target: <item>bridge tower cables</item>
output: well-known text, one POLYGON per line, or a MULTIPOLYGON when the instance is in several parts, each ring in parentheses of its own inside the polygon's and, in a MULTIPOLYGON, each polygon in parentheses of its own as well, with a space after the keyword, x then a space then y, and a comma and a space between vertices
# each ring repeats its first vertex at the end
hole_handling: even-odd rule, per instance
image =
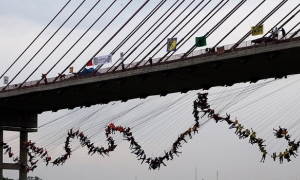
MULTIPOLYGON (((175 34, 171 37, 173 38, 182 30, 199 14, 211 1, 211 0, 209 1, 193 15, 176 33, 173 33, 175 34)), ((168 44, 166 43, 165 43, 152 55, 151 56, 147 61, 146 59, 146 62, 142 65, 146 65, 150 60, 154 58, 154 56, 160 52, 165 46, 166 45, 168 44)), ((150 55, 155 48, 156 50, 156 46, 154 49, 150 51, 146 56, 145 54, 145 57, 140 60, 135 66, 136 67, 150 55)), ((177 25, 180 25, 193 11, 193 10, 197 8, 199 4, 203 2, 200 2, 184 19, 177 25)), ((174 28, 170 33, 174 31, 177 28, 174 28)), ((159 43, 163 43, 161 42, 165 40, 166 39, 164 39, 159 43)))
MULTIPOLYGON (((135 32, 143 26, 157 11, 161 8, 164 3, 165 5, 166 0, 163 0, 145 17, 127 37, 111 52, 112 55, 124 45, 127 40, 133 36, 135 32)), ((100 69, 103 65, 99 65, 94 72, 94 74, 100 69)), ((117 64, 120 59, 119 59, 110 67, 112 67, 116 64, 117 64)), ((131 46, 131 48, 124 53, 125 56, 128 52, 133 46, 131 46)), ((142 39, 143 36, 139 38, 137 42, 141 39, 142 39)), ((173 4, 175 4, 179 1, 177 1, 173 4)), ((169 9, 167 11, 171 9, 169 7, 169 9)), ((149 29, 150 30, 153 26, 149 29)), ((144 36, 146 34, 145 32, 144 36)), ((110 70, 109 68, 108 72, 110 70)))
MULTIPOLYGON (((228 14, 215 25, 212 29, 207 32, 204 36, 207 38, 217 29, 232 15, 247 1, 245 0, 243 0, 233 8, 228 14)), ((196 46, 195 45, 191 47, 181 58, 181 59, 185 58, 192 52, 196 49, 196 46)), ((184 42, 181 46, 186 43, 184 42)), ((164 60, 166 61, 169 59, 164 60)), ((197 32, 196 30, 195 33, 197 32)))
POLYGON ((7 73, 7 71, 11 70, 10 69, 19 59, 29 48, 38 38, 48 27, 56 18, 63 10, 71 1, 72 0, 69 0, 60 10, 51 20, 45 27, 34 39, 25 49, 19 56, 10 66, 1 76, 0 79, 7 73))
POLYGON ((21 69, 14 77, 2 90, 3 92, 13 81, 27 66, 35 57, 46 45, 56 34, 64 25, 75 13, 83 4, 86 0, 85 0, 83 1, 82 1, 79 5, 70 15, 64 22, 52 35, 43 45, 34 55, 21 69))
MULTIPOLYGON (((103 16, 113 5, 116 1, 117 0, 114 0, 104 11, 92 24, 76 41, 63 55, 47 72, 46 74, 49 74, 58 64, 70 51, 86 34, 103 16)), ((46 77, 42 77, 36 84, 37 85, 46 77)), ((58 75, 56 79, 55 77, 55 80, 59 77, 58 75)))
MULTIPOLYGON (((134 62, 147 48, 148 47, 161 35, 167 30, 169 26, 175 22, 177 18, 179 18, 188 8, 189 7, 195 2, 193 0, 192 2, 188 4, 188 6, 181 11, 164 29, 154 38, 153 39, 148 45, 147 43, 147 47, 138 54, 125 68, 125 69, 131 65, 133 61, 134 62)), ((164 18, 156 28, 138 45, 137 46, 134 50, 135 50, 147 39, 155 32, 157 28, 165 22, 177 9, 181 6, 184 1, 182 1, 178 6, 174 8, 170 14, 164 18)), ((132 51, 129 55, 122 60, 112 71, 118 70, 117 69, 125 60, 127 60, 134 51, 132 51)), ((110 68, 107 72, 109 72, 110 68)))
MULTIPOLYGON (((36 69, 32 71, 32 72, 19 86, 20 89, 22 86, 41 66, 52 54, 67 38, 78 26, 88 15, 99 3, 102 0, 98 0, 92 7, 80 20, 70 31, 58 44, 49 54, 36 68, 36 69)), ((49 74, 47 73, 43 75, 42 78, 47 78, 45 77, 49 74)))
MULTIPOLYGON (((132 0, 128 2, 114 17, 103 29, 99 32, 87 46, 80 52, 70 64, 66 66, 66 67, 63 71, 62 70, 60 74, 64 74, 64 73, 72 64, 76 62, 76 61, 87 48, 102 34, 112 23, 129 5, 132 1, 132 0)), ((52 81, 55 82, 58 80, 59 76, 58 76, 52 81)))
MULTIPOLYGON (((263 24, 268 18, 269 20, 269 16, 270 17, 279 9, 289 0, 284 0, 278 4, 275 8, 262 19, 256 26, 263 24)), ((250 36, 251 32, 250 30, 249 32, 242 37, 234 46, 230 48, 230 50, 234 50, 235 48, 239 46, 239 44, 245 40, 246 38, 250 36)))
MULTIPOLYGON (((150 27, 144 34, 137 39, 137 41, 135 41, 135 43, 123 54, 125 55, 138 43, 144 38, 145 39, 147 39, 143 37, 146 36, 149 31, 150 33, 150 29, 151 31, 153 27, 154 29, 154 27, 168 12, 177 4, 179 0, 175 1, 163 14, 163 15, 160 16, 150 27)), ((138 48, 134 48, 130 54, 131 54, 138 48)), ((116 63, 107 71, 108 73, 109 71, 116 63)), ((117 62, 120 60, 119 58, 117 62)))
MULTIPOLYGON (((225 1, 223 0, 219 2, 205 17, 200 20, 202 21, 198 21, 200 22, 196 24, 189 33, 184 36, 177 44, 177 45, 181 44, 184 39, 186 39, 189 34, 195 29, 212 13, 216 10, 217 11, 211 16, 210 18, 214 16, 214 14, 217 14, 215 13, 217 12, 229 1, 227 1, 217 10, 216 9, 225 1)), ((169 55, 170 52, 167 53, 162 57, 158 60, 158 64, 159 63, 163 60, 164 60, 165 57, 169 55)), ((202 26, 199 26, 201 27, 197 29, 191 36, 197 31, 205 24, 203 22, 202 26)), ((206 22, 208 22, 207 20, 206 22)), ((174 55, 174 52, 173 53, 174 55)))
MULTIPOLYGON (((108 41, 93 55, 94 56, 89 59, 91 59, 97 55, 98 53, 102 51, 107 44, 109 44, 112 39, 118 34, 119 34, 122 29, 137 15, 146 5, 147 4, 148 4, 150 0, 146 0, 138 10, 123 24, 115 33, 112 37, 110 37, 108 41)), ((77 74, 81 72, 86 66, 86 62, 81 69, 77 72, 77 74)))

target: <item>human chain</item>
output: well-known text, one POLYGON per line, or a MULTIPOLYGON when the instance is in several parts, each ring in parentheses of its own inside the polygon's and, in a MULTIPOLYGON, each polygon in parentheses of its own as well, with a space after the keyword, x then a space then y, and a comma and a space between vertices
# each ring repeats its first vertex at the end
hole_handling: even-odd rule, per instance
MULTIPOLYGON (((199 98, 194 101, 194 113, 198 114, 199 113, 198 108, 200 108, 203 113, 203 117, 206 115, 210 118, 214 119, 216 123, 224 121, 228 123, 229 127, 229 129, 231 129, 235 128, 235 134, 237 134, 240 139, 248 138, 249 136, 249 143, 254 144, 258 144, 259 149, 262 154, 262 158, 260 162, 264 162, 266 157, 268 153, 265 148, 267 146, 263 144, 266 141, 261 138, 256 137, 256 133, 251 127, 251 131, 248 129, 244 128, 244 126, 237 121, 239 120, 235 119, 234 121, 230 120, 230 116, 226 112, 226 117, 222 117, 218 114, 215 113, 214 109, 210 109, 210 105, 207 102, 207 93, 198 93, 198 97, 199 98)), ((278 130, 274 129, 274 134, 276 138, 283 138, 288 141, 288 146, 289 146, 284 152, 280 152, 278 156, 275 151, 271 156, 271 157, 275 161, 277 157, 279 157, 279 161, 282 165, 283 159, 285 159, 289 162, 291 161, 290 157, 293 156, 296 158, 298 151, 298 150, 300 143, 300 139, 296 144, 296 140, 292 141, 290 141, 290 137, 291 137, 288 133, 287 129, 279 127, 280 128, 278 130)))
MULTIPOLYGON (((51 162, 52 158, 48 153, 46 149, 37 147, 35 143, 30 140, 27 142, 23 142, 23 146, 27 148, 27 153, 29 158, 28 163, 20 161, 19 157, 14 157, 10 146, 6 143, 0 141, 0 147, 2 146, 6 150, 4 154, 8 153, 9 158, 13 158, 13 161, 22 169, 28 172, 34 170, 37 166, 38 158, 42 159, 46 164, 47 167, 49 163, 57 166, 62 165, 71 157, 72 151, 70 145, 71 139, 78 138, 82 147, 86 146, 88 150, 88 154, 92 156, 96 153, 103 156, 109 156, 110 152, 114 151, 117 146, 112 136, 117 132, 122 133, 125 140, 131 142, 129 147, 137 157, 137 160, 141 160, 141 164, 145 163, 149 164, 149 170, 159 170, 161 165, 167 166, 164 162, 165 161, 173 160, 175 154, 178 158, 181 152, 178 151, 183 142, 187 143, 186 139, 188 136, 191 140, 193 135, 198 132, 200 126, 199 121, 199 112, 203 113, 201 118, 207 115, 208 119, 213 119, 216 123, 224 121, 228 123, 230 129, 236 129, 235 132, 241 140, 249 137, 249 143, 254 144, 258 144, 259 149, 262 153, 262 157, 261 162, 264 162, 267 154, 265 147, 267 146, 262 143, 266 142, 261 138, 256 138, 256 133, 251 127, 251 131, 247 129, 235 119, 234 121, 230 120, 230 116, 226 112, 226 117, 222 117, 218 114, 215 113, 214 109, 211 109, 207 101, 208 99, 208 93, 197 93, 198 97, 193 104, 193 113, 195 120, 195 124, 179 135, 172 145, 171 149, 167 151, 164 151, 164 156, 154 157, 151 158, 147 156, 145 152, 135 139, 131 130, 131 128, 127 127, 117 126, 113 123, 108 124, 105 129, 106 141, 108 141, 108 146, 107 148, 95 146, 84 133, 78 130, 74 132, 72 128, 68 131, 64 147, 65 153, 51 162)), ((279 127, 278 131, 274 129, 276 138, 285 138, 288 142, 289 148, 287 148, 285 152, 280 152, 277 156, 275 151, 271 156, 275 161, 278 156, 281 163, 283 163, 283 157, 289 162, 292 155, 295 157, 298 156, 296 153, 299 146, 300 142, 290 141, 290 136, 286 129, 279 127)))

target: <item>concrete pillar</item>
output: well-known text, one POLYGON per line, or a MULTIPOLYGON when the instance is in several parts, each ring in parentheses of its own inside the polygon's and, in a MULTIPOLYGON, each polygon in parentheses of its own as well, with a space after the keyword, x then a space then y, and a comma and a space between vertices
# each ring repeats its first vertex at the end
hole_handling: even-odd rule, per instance
MULTIPOLYGON (((27 165, 28 159, 26 147, 25 148, 23 144, 22 143, 23 141, 28 142, 28 132, 20 131, 20 154, 19 158, 20 156, 20 161, 21 163, 25 163, 25 165, 27 165)), ((20 169, 19 172, 19 180, 27 180, 27 174, 26 170, 24 170, 20 169)))
MULTIPOLYGON (((3 176, 3 171, 2 167, 3 161, 3 147, 0 147, 0 178, 4 177, 3 176)), ((3 142, 3 131, 4 130, 0 129, 0 142, 3 142)))

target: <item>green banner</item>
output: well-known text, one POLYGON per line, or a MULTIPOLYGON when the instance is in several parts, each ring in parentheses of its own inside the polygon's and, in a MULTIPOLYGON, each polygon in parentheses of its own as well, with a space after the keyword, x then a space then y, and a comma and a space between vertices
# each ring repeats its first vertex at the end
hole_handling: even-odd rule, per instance
POLYGON ((206 41, 206 37, 204 36, 200 37, 197 37, 195 38, 196 44, 195 43, 196 47, 202 47, 207 45, 206 41))

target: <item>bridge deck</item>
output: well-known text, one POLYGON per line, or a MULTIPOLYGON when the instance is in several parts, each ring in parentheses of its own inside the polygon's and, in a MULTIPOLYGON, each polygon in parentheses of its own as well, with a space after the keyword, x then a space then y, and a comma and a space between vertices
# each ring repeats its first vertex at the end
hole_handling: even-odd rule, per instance
POLYGON ((224 54, 211 53, 166 62, 157 64, 143 66, 126 70, 100 74, 95 76, 70 78, 56 83, 43 84, 5 91, 0 93, 0 111, 24 111, 41 112, 50 110, 55 111, 61 109, 78 107, 79 106, 90 106, 95 104, 106 103, 117 100, 125 100, 136 98, 144 98, 151 95, 164 95, 175 92, 185 92, 189 90, 205 88, 206 89, 215 86, 231 85, 235 83, 251 81, 255 82, 260 79, 276 77, 281 77, 285 75, 300 73, 300 63, 299 59, 300 51, 300 37, 289 40, 285 40, 263 46, 251 46, 243 48, 239 48, 232 52, 227 50, 224 54))

